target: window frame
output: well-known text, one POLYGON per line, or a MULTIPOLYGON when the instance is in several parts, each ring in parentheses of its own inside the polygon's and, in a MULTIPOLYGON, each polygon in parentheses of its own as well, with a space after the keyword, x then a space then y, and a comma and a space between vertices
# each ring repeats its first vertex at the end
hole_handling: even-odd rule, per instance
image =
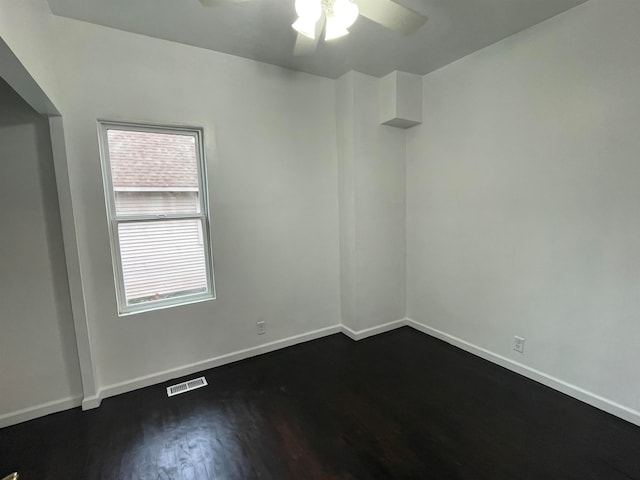
POLYGON ((98 120, 99 147, 111 250, 118 314, 122 316, 216 299, 215 282, 210 222, 211 217, 210 213, 207 166, 204 148, 204 133, 202 128, 194 127, 98 120), (195 140, 198 169, 198 194, 199 212, 189 213, 143 214, 117 214, 115 199, 115 189, 113 183, 108 140, 108 133, 110 129, 129 131, 192 136, 195 140), (207 283, 207 291, 132 304, 127 303, 118 233, 119 225, 123 223, 150 222, 160 222, 182 219, 196 219, 200 221, 202 233, 207 283))

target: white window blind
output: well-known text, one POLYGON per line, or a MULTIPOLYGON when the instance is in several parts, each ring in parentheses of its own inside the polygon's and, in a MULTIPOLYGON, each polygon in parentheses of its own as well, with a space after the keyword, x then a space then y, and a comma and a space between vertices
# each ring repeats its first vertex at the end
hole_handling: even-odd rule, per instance
POLYGON ((127 124, 101 123, 101 152, 111 234, 117 297, 120 314, 185 303, 214 297, 213 276, 211 257, 205 167, 203 159, 201 131, 127 124))

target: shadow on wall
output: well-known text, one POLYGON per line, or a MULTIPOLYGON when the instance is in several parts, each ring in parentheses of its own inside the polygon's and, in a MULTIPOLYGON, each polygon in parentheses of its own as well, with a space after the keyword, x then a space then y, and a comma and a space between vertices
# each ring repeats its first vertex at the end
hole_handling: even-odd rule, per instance
MULTIPOLYGON (((37 158, 37 164, 34 169, 38 176, 38 190, 34 193, 38 194, 44 220, 45 248, 49 265, 41 267, 49 270, 49 280, 55 304, 55 311, 51 320, 58 322, 55 328, 58 332, 66 375, 72 385, 79 385, 80 377, 77 350, 74 331, 59 207, 48 120, 33 110, 4 80, 0 77, 0 98, 2 98, 0 113, 0 129, 27 125, 33 131, 28 134, 33 140, 37 158)), ((9 279, 3 278, 8 271, 0 271, 0 282, 10 281, 18 283, 21 288, 34 288, 33 296, 37 298, 39 294, 37 287, 28 283, 28 272, 23 275, 14 275, 9 279)), ((13 169, 10 162, 22 161, 12 157, 3 150, 0 159, 6 165, 0 165, 10 175, 13 169)), ((20 218, 22 205, 18 204, 7 207, 17 210, 17 218, 20 218)), ((22 270, 31 269, 27 252, 22 270)), ((32 329, 33 325, 24 325, 25 329, 32 329)), ((21 345, 22 348, 29 349, 31 345, 21 345)), ((23 374, 29 376, 28 367, 23 374)), ((16 172, 16 181, 19 181, 19 173, 16 172)), ((31 319, 24 319, 25 323, 31 319)))

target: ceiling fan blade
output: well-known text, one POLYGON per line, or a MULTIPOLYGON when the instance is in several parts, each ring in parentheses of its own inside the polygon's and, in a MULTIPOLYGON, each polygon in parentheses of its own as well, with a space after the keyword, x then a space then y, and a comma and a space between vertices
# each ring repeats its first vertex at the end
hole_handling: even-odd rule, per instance
POLYGON ((208 7, 216 6, 221 5, 233 3, 242 3, 251 0, 199 0, 199 1, 203 6, 208 7))
POLYGON ((320 20, 316 23, 315 39, 311 39, 308 37, 297 32, 297 36, 294 48, 294 56, 301 56, 310 55, 315 52, 319 41, 322 34, 325 22, 325 18, 323 15, 320 20))
POLYGON ((427 20, 426 16, 408 8, 400 5, 390 0, 357 0, 360 15, 364 16, 375 22, 380 24, 390 29, 407 35, 412 33, 422 26, 427 20))

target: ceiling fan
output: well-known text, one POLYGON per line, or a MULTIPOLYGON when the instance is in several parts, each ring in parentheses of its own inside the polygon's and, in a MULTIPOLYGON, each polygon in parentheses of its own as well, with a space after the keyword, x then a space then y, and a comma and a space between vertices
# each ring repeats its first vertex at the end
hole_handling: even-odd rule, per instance
MULTIPOLYGON (((324 38, 326 42, 348 35, 348 30, 360 15, 365 17, 385 27, 406 35, 413 33, 426 22, 427 17, 415 11, 400 5, 391 0, 295 0, 295 8, 298 18, 291 27, 298 32, 294 51, 294 55, 306 55, 314 52, 324 27, 324 38)), ((203 6, 212 6, 227 3, 240 3, 249 0, 199 0, 203 6)))

